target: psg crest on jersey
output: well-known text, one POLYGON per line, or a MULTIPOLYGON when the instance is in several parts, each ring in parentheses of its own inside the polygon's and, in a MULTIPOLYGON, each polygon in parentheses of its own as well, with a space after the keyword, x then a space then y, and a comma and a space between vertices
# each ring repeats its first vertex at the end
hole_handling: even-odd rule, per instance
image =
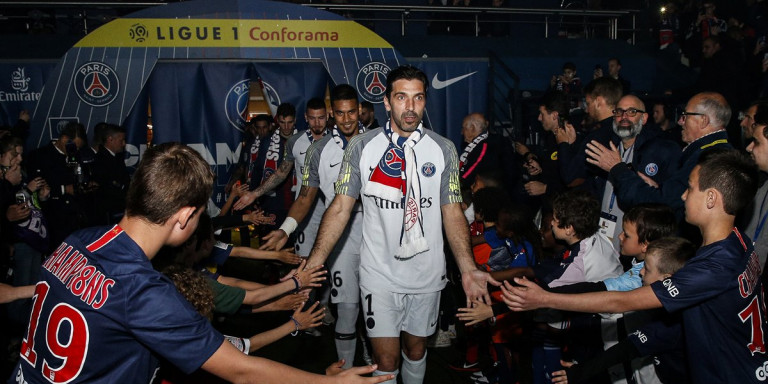
POLYGON ((655 163, 650 163, 646 165, 645 169, 645 173, 649 176, 655 176, 658 172, 658 165, 655 163))
POLYGON ((372 103, 382 103, 386 89, 386 79, 390 69, 390 67, 383 63, 377 62, 371 62, 362 67, 357 74, 356 87, 361 96, 366 100, 372 103))
POLYGON ((239 131, 243 131, 246 123, 246 116, 249 97, 250 79, 245 79, 236 83, 231 87, 226 96, 224 106, 226 115, 228 120, 233 127, 239 131))
POLYGON ((424 163, 421 168, 421 173, 426 177, 433 177, 436 171, 436 167, 433 163, 430 162, 424 163))
POLYGON ((82 101, 94 107, 102 107, 107 105, 114 101, 119 91, 119 79, 113 68, 105 63, 92 61, 84 64, 77 69, 73 79, 73 85, 75 92, 82 101))

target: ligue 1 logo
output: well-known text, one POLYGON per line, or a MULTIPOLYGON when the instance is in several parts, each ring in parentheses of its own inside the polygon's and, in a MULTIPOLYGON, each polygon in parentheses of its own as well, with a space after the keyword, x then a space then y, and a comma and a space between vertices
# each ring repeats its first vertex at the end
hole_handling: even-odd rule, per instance
POLYGON ((94 107, 102 107, 107 105, 114 101, 119 91, 119 79, 113 68, 101 62, 87 62, 79 67, 75 74, 73 81, 73 85, 75 92, 82 101, 94 107))
POLYGON ((129 37, 133 40, 137 42, 144 42, 148 36, 148 32, 146 28, 143 24, 137 23, 133 24, 129 30, 129 37))
POLYGON ((382 103, 386 89, 386 78, 390 70, 390 67, 383 63, 377 62, 371 62, 361 68, 357 75, 356 82, 356 86, 361 96, 366 100, 373 103, 382 103))
POLYGON ((243 131, 246 123, 247 105, 248 107, 250 84, 251 79, 245 79, 238 82, 231 87, 226 96, 224 107, 227 118, 234 128, 240 131, 243 131))

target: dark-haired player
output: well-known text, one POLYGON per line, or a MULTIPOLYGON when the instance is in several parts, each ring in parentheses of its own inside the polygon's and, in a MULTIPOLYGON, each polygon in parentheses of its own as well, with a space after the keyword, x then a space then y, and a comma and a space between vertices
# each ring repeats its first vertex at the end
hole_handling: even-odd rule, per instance
POLYGON ((335 189, 335 197, 324 216, 307 266, 322 265, 342 234, 359 198, 363 204, 362 244, 360 255, 360 287, 365 319, 375 358, 380 368, 376 375, 397 374, 402 355, 404 361, 401 372, 404 384, 422 383, 426 369, 426 339, 436 328, 440 290, 446 285, 446 275, 442 228, 446 234, 462 274, 462 281, 469 300, 483 298, 489 303, 486 281, 493 281, 487 273, 479 271, 474 264, 469 245, 469 232, 461 208, 457 155, 454 144, 422 126, 421 121, 426 103, 427 79, 423 72, 412 66, 401 66, 388 73, 384 103, 391 119, 385 126, 354 137, 346 147, 335 189))

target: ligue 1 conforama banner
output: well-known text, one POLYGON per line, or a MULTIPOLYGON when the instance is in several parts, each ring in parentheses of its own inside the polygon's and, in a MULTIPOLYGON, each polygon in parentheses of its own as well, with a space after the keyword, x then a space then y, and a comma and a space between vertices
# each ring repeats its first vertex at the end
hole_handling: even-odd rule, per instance
MULTIPOLYGON (((148 98, 153 105, 160 96, 150 97, 145 89, 160 63, 198 62, 253 63, 255 67, 264 65, 262 79, 269 83, 283 81, 281 63, 320 63, 333 84, 349 83, 359 89, 363 99, 381 104, 384 94, 383 84, 390 69, 406 62, 390 44, 363 26, 332 13, 288 3, 253 0, 218 0, 181 2, 146 9, 108 23, 86 36, 67 52, 47 78, 32 120, 32 131, 27 144, 29 148, 38 147, 57 137, 62 119, 79 121, 90 131, 97 122, 121 124, 128 122, 140 124, 148 98)), ((180 117, 172 131, 180 135, 210 140, 201 119, 190 119, 189 124, 182 127, 180 117)), ((135 164, 142 151, 144 126, 129 126, 129 143, 137 156, 126 161, 135 164)), ((202 145, 211 154, 208 158, 212 166, 217 166, 216 141, 196 141, 187 144, 202 145)), ((172 139, 173 135, 155 123, 156 144, 161 139, 172 139)), ((157 121, 165 113, 178 113, 178 110, 168 111, 152 107, 152 120, 157 121)), ((217 118, 216 125, 225 128, 230 121, 217 118)), ((310 89, 303 97, 323 96, 310 89)), ((179 89, 166 89, 164 95, 177 93, 179 89)), ((234 129, 228 135, 241 135, 240 130, 234 129)), ((383 119, 383 108, 379 108, 379 119, 383 119)), ((218 116, 227 116, 225 112, 217 111, 218 116)), ((195 110, 194 116, 199 116, 201 110, 195 110)), ((206 76, 215 75, 204 69, 206 76)))

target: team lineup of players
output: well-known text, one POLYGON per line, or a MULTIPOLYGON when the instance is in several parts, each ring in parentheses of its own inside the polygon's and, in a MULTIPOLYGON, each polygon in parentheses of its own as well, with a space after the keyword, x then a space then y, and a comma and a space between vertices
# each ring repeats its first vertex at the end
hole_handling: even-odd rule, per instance
POLYGON ((764 336, 766 316, 759 262, 748 237, 734 229, 734 214, 750 201, 758 188, 755 164, 735 151, 714 151, 701 158, 691 174, 684 195, 686 221, 699 228, 705 241, 694 257, 674 274, 633 291, 566 294, 547 292, 525 279, 505 280, 503 285, 477 266, 472 253, 468 223, 463 210, 458 157, 454 144, 422 125, 428 87, 426 75, 415 67, 403 66, 389 71, 384 102, 389 118, 384 126, 368 130, 358 122, 358 94, 350 85, 339 85, 331 91, 331 110, 336 126, 326 131, 324 101, 313 98, 306 107, 309 130, 292 135, 286 142, 284 161, 234 204, 235 209, 246 208, 289 176, 292 168, 300 186, 280 228, 266 235, 263 249, 281 250, 292 233, 301 232, 298 253, 308 258, 304 270, 292 276, 297 291, 314 285, 305 277, 324 264, 329 268, 332 286, 331 301, 337 305, 336 344, 339 361, 326 371, 327 376, 315 375, 238 351, 183 299, 169 279, 153 269, 151 261, 163 246, 179 246, 191 236, 211 194, 213 179, 209 168, 200 155, 182 144, 165 143, 146 150, 128 191, 125 217, 115 227, 86 229, 69 236, 46 261, 35 293, 29 327, 21 345, 21 360, 9 382, 22 383, 128 382, 147 383, 155 376, 159 358, 188 373, 201 368, 232 382, 287 382, 396 383, 422 383, 426 372, 427 338, 436 331, 441 291, 447 283, 444 244, 446 239, 459 270, 468 308, 475 303, 491 303, 488 286, 499 286, 505 303, 512 311, 549 308, 572 311, 617 313, 662 307, 681 314, 681 322, 652 334, 657 346, 646 351, 651 354, 663 352, 670 334, 684 335, 689 364, 692 382, 763 382, 767 376, 764 336), (354 367, 356 323, 361 301, 375 366, 354 367))

